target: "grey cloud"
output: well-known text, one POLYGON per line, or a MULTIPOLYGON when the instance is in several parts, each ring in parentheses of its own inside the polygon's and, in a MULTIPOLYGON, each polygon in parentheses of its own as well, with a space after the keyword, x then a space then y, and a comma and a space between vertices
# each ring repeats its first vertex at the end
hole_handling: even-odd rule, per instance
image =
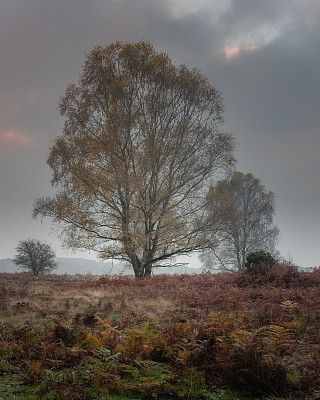
POLYGON ((200 68, 224 95, 226 107, 226 130, 233 132, 239 143, 239 168, 256 174, 269 189, 277 194, 277 219, 282 235, 280 250, 285 254, 290 251, 298 263, 316 264, 318 248, 310 246, 319 235, 317 227, 320 223, 318 200, 320 193, 319 177, 320 163, 317 153, 320 146, 319 117, 320 23, 320 3, 309 0, 219 0, 204 2, 202 7, 191 12, 172 13, 173 1, 132 0, 2 0, 0 8, 0 180, 0 217, 10 234, 6 235, 2 227, 0 234, 0 258, 13 255, 14 246, 29 233, 47 236, 49 224, 32 221, 30 216, 33 198, 50 192, 50 172, 45 163, 49 146, 57 135, 61 134, 62 121, 57 112, 58 101, 68 83, 77 79, 84 61, 84 54, 97 44, 106 44, 116 40, 150 40, 158 49, 169 53, 177 62, 200 68), (1 135, 7 129, 13 129, 35 139, 33 148, 3 141, 1 135), (225 46, 236 46, 246 44, 257 44, 255 51, 240 52, 238 56, 227 61, 222 51, 225 46), (300 236, 293 233, 296 228, 295 219, 299 220, 300 236), (305 245, 299 251, 301 240, 305 245))

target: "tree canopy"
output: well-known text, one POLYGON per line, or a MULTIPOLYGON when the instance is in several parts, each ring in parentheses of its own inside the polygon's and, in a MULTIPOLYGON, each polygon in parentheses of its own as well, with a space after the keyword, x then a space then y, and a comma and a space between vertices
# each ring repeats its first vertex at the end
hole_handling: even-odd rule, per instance
POLYGON ((13 259, 14 263, 34 275, 38 275, 40 273, 45 273, 50 272, 57 267, 57 263, 55 259, 55 253, 49 245, 34 239, 28 239, 26 240, 20 241, 16 249, 17 253, 13 259))
POLYGON ((202 222, 205 195, 209 184, 233 164, 234 138, 221 130, 223 119, 223 100, 218 90, 197 70, 175 65, 167 54, 156 51, 150 43, 144 41, 136 43, 115 42, 105 47, 95 47, 87 56, 83 70, 78 82, 70 84, 60 102, 60 113, 65 119, 63 135, 57 138, 51 149, 48 162, 53 172, 52 185, 60 189, 54 198, 39 198, 34 205, 34 216, 49 216, 60 226, 67 246, 95 250, 102 259, 113 258, 125 260, 131 264, 136 277, 149 276, 154 265, 160 266, 173 256, 185 254, 203 247, 202 222))
POLYGON ((254 177, 252 173, 244 174, 241 172, 234 172, 230 178, 221 180, 215 185, 210 187, 207 198, 207 214, 210 227, 210 220, 214 221, 212 230, 208 237, 208 247, 201 256, 202 260, 207 268, 215 267, 228 269, 241 268, 245 266, 246 258, 249 253, 262 250, 274 253, 279 233, 278 229, 273 223, 273 218, 275 211, 275 197, 273 191, 267 191, 258 178, 254 177), (217 215, 221 215, 220 224, 217 229, 216 221, 217 215))

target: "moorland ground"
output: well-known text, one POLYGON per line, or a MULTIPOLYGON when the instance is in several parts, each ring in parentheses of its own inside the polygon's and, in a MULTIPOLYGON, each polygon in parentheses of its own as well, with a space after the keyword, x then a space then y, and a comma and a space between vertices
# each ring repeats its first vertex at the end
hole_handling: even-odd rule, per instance
POLYGON ((243 271, 231 273, 192 275, 161 275, 142 280, 127 276, 42 275, 35 277, 26 273, 0 274, 0 398, 7 399, 189 399, 259 399, 274 398, 297 399, 315 399, 320 397, 320 271, 298 272, 294 267, 276 264, 266 275, 251 275, 243 271))

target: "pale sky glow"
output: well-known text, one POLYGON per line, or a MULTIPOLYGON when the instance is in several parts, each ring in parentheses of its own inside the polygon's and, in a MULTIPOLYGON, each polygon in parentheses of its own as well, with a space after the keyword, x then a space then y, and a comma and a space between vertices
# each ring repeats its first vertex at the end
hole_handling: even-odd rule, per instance
POLYGON ((3 130, 0 135, 3 141, 5 141, 11 143, 20 145, 24 145, 31 144, 31 138, 28 137, 25 132, 18 132, 13 129, 8 129, 10 130, 3 130))
POLYGON ((286 19, 284 19, 279 22, 279 25, 265 24, 261 26, 253 23, 249 24, 249 26, 246 26, 244 30, 240 32, 238 30, 228 38, 226 36, 226 45, 224 48, 227 52, 232 53, 231 57, 238 55, 242 52, 250 52, 267 45, 278 38, 281 37, 283 28, 287 23, 286 19))
POLYGON ((229 60, 238 57, 241 53, 252 52, 256 50, 257 48, 257 46, 253 45, 247 45, 243 47, 235 47, 231 48, 225 47, 223 50, 223 52, 227 60, 229 60))
MULTIPOLYGON (((282 256, 289 256, 299 265, 309 266, 320 265, 319 249, 320 245, 320 123, 319 118, 320 94, 320 0, 166 0, 2 0, 0 7, 0 190, 0 258, 13 257, 19 241, 30 237, 50 243, 59 257, 70 256, 63 248, 56 232, 50 234, 51 220, 37 221, 31 219, 34 198, 54 194, 56 190, 50 186, 51 172, 46 163, 50 147, 62 130, 64 121, 58 114, 58 103, 69 82, 78 80, 86 55, 96 45, 106 45, 117 40, 128 41, 148 40, 160 51, 168 53, 175 63, 198 68, 223 95, 225 107, 225 131, 233 133, 238 143, 237 158, 239 162, 237 168, 244 173, 251 172, 270 190, 276 194, 276 223, 280 229, 281 239, 278 248, 282 256)), ((94 254, 83 254, 90 258, 95 258, 94 254)))

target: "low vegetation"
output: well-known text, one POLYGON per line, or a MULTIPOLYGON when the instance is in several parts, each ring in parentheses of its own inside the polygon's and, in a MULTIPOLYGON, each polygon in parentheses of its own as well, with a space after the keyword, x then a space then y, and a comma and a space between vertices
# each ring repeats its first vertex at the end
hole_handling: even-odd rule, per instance
POLYGON ((129 276, 90 276, 11 274, 0 274, 0 398, 11 399, 192 399, 317 399, 320 393, 320 271, 299 272, 293 267, 277 264, 263 274, 251 274, 245 271, 231 273, 192 275, 161 275, 140 281, 129 276))

